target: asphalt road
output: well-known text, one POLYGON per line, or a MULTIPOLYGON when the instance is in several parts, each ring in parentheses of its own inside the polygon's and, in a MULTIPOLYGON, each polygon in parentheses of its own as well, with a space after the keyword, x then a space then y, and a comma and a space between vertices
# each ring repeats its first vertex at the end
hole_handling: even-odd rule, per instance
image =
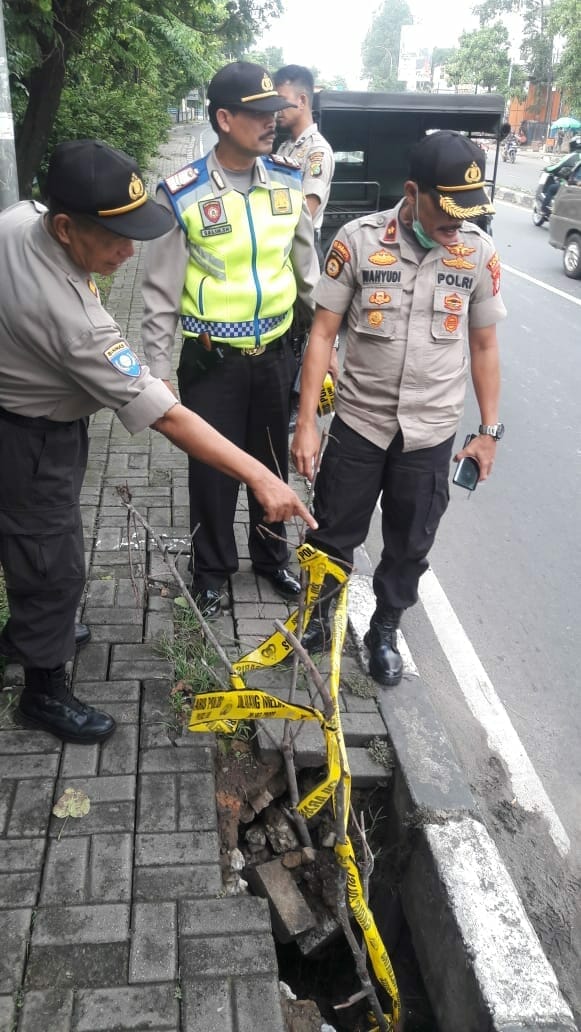
MULTIPOLYGON (((561 269, 561 253, 549 247, 547 230, 534 228, 528 210, 498 202, 493 234, 504 265, 502 292, 510 316, 499 328, 503 373, 501 416, 508 430, 498 449, 494 476, 471 496, 451 485, 451 502, 431 556, 432 568, 467 641, 445 643, 451 626, 429 597, 405 615, 402 629, 420 675, 432 690, 434 700, 477 798, 479 808, 515 881, 576 1016, 581 1021, 581 809, 581 708, 579 704, 579 643, 581 639, 581 552, 578 539, 578 514, 581 510, 581 422, 578 415, 581 392, 581 355, 578 348, 581 319, 581 282, 567 279, 561 269), (496 702, 491 703, 492 719, 484 725, 474 714, 473 696, 479 688, 487 706, 497 696, 508 720, 496 722, 496 702), (518 780, 523 769, 522 746, 534 772, 518 780), (538 793, 547 795, 538 805, 538 793)), ((458 441, 479 425, 478 412, 471 391, 458 441)), ((380 554, 379 526, 375 520, 366 548, 374 562, 380 554)))

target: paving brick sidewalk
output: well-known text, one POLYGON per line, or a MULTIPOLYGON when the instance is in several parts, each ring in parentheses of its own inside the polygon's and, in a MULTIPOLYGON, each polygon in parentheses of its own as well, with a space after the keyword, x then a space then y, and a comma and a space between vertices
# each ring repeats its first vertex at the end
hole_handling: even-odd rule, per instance
MULTIPOLYGON (((89 464, 82 497, 89 577, 82 619, 92 627, 92 641, 75 659, 74 688, 76 695, 113 713, 119 725, 115 735, 103 746, 62 745, 49 734, 25 730, 12 722, 9 692, 0 696, 0 924, 3 942, 0 957, 0 1032, 110 1032, 142 1028, 162 1032, 282 1032, 275 953, 266 901, 251 897, 223 898, 215 801, 214 736, 170 735, 172 720, 168 699, 173 670, 155 649, 155 638, 172 631, 172 601, 162 589, 172 581, 169 571, 142 532, 127 534, 126 515, 115 488, 127 483, 135 504, 155 529, 182 544, 188 533, 187 459, 161 436, 149 431, 131 438, 109 411, 102 411, 91 420, 89 464), (85 818, 63 821, 51 816, 51 808, 66 787, 83 788, 92 807, 85 818), (136 567, 146 567, 136 598, 128 554, 136 567)), ((239 641, 243 652, 271 632, 273 618, 286 616, 287 608, 264 581, 257 583, 248 561, 245 501, 241 502, 236 524, 242 569, 232 580, 230 605, 215 626, 229 650, 239 641)), ((138 341, 141 317, 140 279, 144 250, 137 244, 135 257, 117 273, 108 306, 135 345, 138 341)), ((352 742, 358 746, 383 728, 374 701, 350 696, 345 703, 352 742)), ((191 158, 191 125, 176 126, 156 165, 155 174, 166 175, 191 158)), ((383 775, 361 748, 353 754, 363 778, 383 775)), ((11 668, 5 683, 21 683, 21 671, 11 668)), ((273 678, 284 691, 286 673, 273 678)), ((320 750, 321 743, 309 741, 308 749, 320 750)))

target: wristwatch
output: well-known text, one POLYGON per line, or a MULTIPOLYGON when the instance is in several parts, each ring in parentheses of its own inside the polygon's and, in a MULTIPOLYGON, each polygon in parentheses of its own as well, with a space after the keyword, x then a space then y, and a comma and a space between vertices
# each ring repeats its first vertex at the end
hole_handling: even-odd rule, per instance
POLYGON ((492 425, 479 425, 478 431, 480 435, 486 435, 490 436, 497 441, 503 437, 505 428, 503 423, 500 422, 492 425))

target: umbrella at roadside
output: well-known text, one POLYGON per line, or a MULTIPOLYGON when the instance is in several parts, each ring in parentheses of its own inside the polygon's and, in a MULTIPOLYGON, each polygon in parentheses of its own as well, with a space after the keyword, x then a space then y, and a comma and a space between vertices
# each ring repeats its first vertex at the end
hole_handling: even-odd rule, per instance
POLYGON ((550 127, 549 135, 552 136, 560 129, 566 130, 576 130, 581 129, 581 121, 571 116, 567 115, 561 117, 552 123, 550 127))

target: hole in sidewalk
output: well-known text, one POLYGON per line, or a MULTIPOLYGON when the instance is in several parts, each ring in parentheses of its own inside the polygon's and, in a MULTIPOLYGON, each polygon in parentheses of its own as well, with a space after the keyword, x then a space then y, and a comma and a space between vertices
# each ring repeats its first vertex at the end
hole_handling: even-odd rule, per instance
MULTIPOLYGON (((288 814, 288 792, 283 762, 262 763, 255 755, 252 741, 221 741, 218 752, 217 789, 225 894, 248 890, 269 900, 281 981, 288 986, 298 1001, 283 1003, 288 1032, 319 1032, 323 1020, 339 1032, 367 1032, 369 1003, 361 999, 345 1009, 334 1009, 362 991, 353 956, 336 918, 335 901, 338 871, 334 851, 334 817, 329 803, 307 823, 314 850, 305 849, 288 814)), ((375 858, 369 889, 369 904, 395 971, 401 1002, 403 1032, 437 1032, 438 1027, 425 991, 409 932, 402 913, 397 886, 397 864, 388 822, 390 791, 389 784, 369 790, 355 790, 352 794, 353 811, 364 814, 368 841, 375 858)), ((322 780, 321 768, 297 771, 300 798, 322 780)), ((360 871, 362 848, 356 829, 350 833, 360 871)), ((390 1000, 378 989, 379 1002, 386 1014, 391 1012, 390 1000)), ((351 923, 357 939, 362 940, 357 925, 351 923)), ((372 974, 369 959, 366 968, 372 974)))

